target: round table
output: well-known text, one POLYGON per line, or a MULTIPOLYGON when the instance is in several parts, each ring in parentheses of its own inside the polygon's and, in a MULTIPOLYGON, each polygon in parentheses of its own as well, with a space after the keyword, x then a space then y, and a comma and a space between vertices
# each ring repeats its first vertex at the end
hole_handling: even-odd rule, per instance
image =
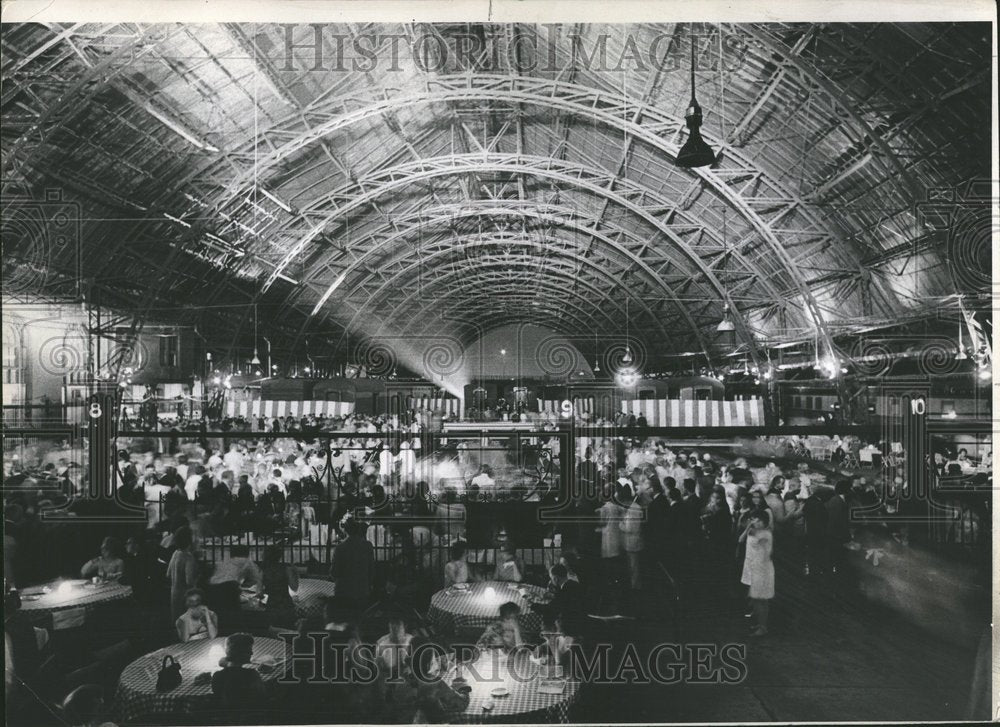
MULTIPOLYGON (((519 649, 509 654, 499 649, 482 650, 477 660, 460 668, 471 689, 469 704, 465 711, 451 716, 451 721, 457 723, 480 722, 524 722, 523 715, 537 713, 530 722, 569 722, 568 711, 578 692, 580 685, 579 680, 545 675, 542 667, 533 662, 528 649, 519 649), (505 688, 509 693, 505 696, 492 697, 491 692, 498 688, 505 688), (484 710, 483 706, 492 700, 493 707, 490 711, 484 710), (539 692, 540 688, 550 687, 553 693, 539 692)), ((457 673, 453 666, 445 676, 445 681, 450 684, 457 673)))
POLYGON ((72 628, 83 625, 88 614, 102 605, 131 597, 132 587, 112 581, 95 585, 91 581, 83 579, 58 579, 46 583, 22 589, 20 593, 22 611, 26 612, 29 617, 40 620, 51 617, 53 629, 72 628))
POLYGON ((511 600, 520 607, 519 624, 525 633, 537 633, 541 631, 542 623, 540 614, 532 611, 525 595, 537 601, 544 600, 545 589, 532 585, 507 582, 484 581, 467 584, 468 588, 464 590, 454 586, 440 590, 432 597, 428 614, 430 620, 443 633, 453 633, 456 628, 479 628, 484 629, 499 618, 499 606, 511 600), (491 598, 487 591, 491 587, 495 593, 491 598))
MULTIPOLYGON (((225 637, 172 645, 145 655, 128 665, 121 675, 116 692, 113 711, 120 722, 130 722, 153 715, 186 714, 213 708, 214 700, 211 683, 194 684, 195 677, 204 672, 213 672, 220 669, 218 662, 224 655, 225 637), (182 683, 171 691, 161 693, 156 690, 157 677, 165 655, 171 655, 181 666, 182 683)), ((282 674, 286 652, 286 643, 276 639, 254 637, 252 664, 246 668, 257 668, 265 682, 275 680, 282 674), (274 669, 260 671, 260 664, 263 657, 267 661, 274 660, 274 669)))
MULTIPOLYGON (((292 596, 296 614, 299 618, 312 619, 323 617, 326 599, 335 596, 335 584, 327 580, 308 578, 299 578, 299 590, 292 596)), ((243 603, 243 607, 248 610, 259 611, 264 610, 265 606, 258 600, 254 599, 243 603)))

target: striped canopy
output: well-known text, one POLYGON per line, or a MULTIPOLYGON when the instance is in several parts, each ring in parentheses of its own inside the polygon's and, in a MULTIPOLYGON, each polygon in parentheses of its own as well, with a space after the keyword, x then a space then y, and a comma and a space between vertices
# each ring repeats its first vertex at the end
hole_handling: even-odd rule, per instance
POLYGON ((354 402, 347 402, 318 400, 296 401, 262 400, 250 401, 226 401, 226 417, 275 417, 317 415, 323 415, 328 417, 339 416, 346 416, 354 411, 354 402))
POLYGON ((697 400, 647 399, 622 401, 621 406, 623 412, 637 416, 644 415, 649 426, 660 427, 718 427, 741 426, 764 426, 763 400, 757 399, 737 401, 697 400))
POLYGON ((416 397, 409 397, 407 401, 408 407, 412 409, 422 409, 430 411, 440 410, 446 414, 453 416, 461 416, 462 412, 462 400, 455 398, 438 398, 416 397))

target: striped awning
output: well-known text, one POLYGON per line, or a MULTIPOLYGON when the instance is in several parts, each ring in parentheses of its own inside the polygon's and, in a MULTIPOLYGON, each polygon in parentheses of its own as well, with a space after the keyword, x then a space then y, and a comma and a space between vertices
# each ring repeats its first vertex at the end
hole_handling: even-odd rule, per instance
MULTIPOLYGON (((575 414, 584 413, 591 413, 594 411, 595 401, 593 397, 588 397, 584 398, 576 398, 572 399, 573 411, 575 414)), ((538 412, 547 412, 562 413, 563 402, 568 400, 549 400, 537 399, 538 412)))
POLYGON ((226 416, 247 418, 254 417, 276 417, 316 415, 321 415, 329 417, 340 416, 346 416, 354 411, 354 402, 347 402, 320 400, 296 401, 264 400, 254 400, 250 401, 226 401, 226 416))
POLYGON ((462 400, 455 398, 438 398, 416 397, 408 397, 407 402, 409 408, 417 410, 421 409, 431 411, 439 410, 448 415, 461 417, 462 411, 462 400))
POLYGON ((649 426, 660 427, 722 427, 765 426, 763 400, 759 399, 734 401, 698 400, 647 399, 622 401, 621 406, 623 412, 637 416, 644 415, 649 426))

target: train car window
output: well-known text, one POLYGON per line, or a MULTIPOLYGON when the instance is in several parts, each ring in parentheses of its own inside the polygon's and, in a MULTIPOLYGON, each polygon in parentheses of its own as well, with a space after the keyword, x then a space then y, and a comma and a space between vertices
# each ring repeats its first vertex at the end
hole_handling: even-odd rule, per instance
POLYGON ((822 410, 822 397, 817 396, 813 398, 813 410, 822 410))
POLYGON ((711 399, 711 389, 707 388, 696 388, 694 394, 695 392, 695 400, 707 400, 711 399))
POLYGON ((639 391, 639 400, 650 400, 655 398, 655 390, 650 388, 644 388, 639 391))
POLYGON ((343 401, 340 391, 327 390, 326 395, 326 401, 343 401))

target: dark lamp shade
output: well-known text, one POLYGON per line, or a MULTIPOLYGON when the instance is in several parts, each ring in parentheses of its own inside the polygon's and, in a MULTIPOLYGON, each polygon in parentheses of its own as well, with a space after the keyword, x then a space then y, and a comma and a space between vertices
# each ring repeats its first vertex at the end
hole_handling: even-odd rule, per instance
POLYGON ((702 138, 699 129, 695 128, 690 131, 688 138, 677 155, 676 164, 684 168, 692 168, 710 166, 715 162, 716 156, 713 150, 702 138))

